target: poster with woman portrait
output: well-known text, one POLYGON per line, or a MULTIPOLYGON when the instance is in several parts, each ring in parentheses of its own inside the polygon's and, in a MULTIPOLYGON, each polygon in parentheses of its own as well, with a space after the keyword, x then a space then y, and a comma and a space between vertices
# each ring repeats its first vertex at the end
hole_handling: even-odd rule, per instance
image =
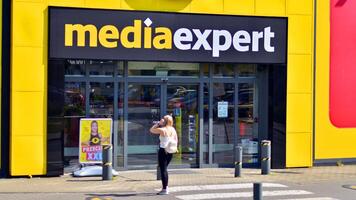
POLYGON ((80 129, 79 152, 79 163, 102 163, 102 145, 111 144, 112 123, 112 119, 108 118, 84 118, 80 120, 80 129))

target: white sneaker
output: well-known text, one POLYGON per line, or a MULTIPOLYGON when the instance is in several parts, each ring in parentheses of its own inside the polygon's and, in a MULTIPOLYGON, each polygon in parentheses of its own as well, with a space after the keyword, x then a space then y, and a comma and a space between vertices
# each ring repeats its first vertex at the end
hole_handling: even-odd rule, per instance
POLYGON ((163 189, 158 193, 156 194, 158 195, 168 195, 169 193, 168 189, 163 189))

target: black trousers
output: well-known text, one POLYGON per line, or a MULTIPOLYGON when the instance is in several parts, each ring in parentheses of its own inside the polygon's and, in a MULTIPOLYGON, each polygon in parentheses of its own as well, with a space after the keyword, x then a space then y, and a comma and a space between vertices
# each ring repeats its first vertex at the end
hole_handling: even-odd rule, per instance
POLYGON ((163 189, 166 189, 168 184, 168 173, 167 168, 172 158, 172 154, 166 152, 164 148, 160 148, 158 154, 158 158, 161 175, 162 185, 163 189))

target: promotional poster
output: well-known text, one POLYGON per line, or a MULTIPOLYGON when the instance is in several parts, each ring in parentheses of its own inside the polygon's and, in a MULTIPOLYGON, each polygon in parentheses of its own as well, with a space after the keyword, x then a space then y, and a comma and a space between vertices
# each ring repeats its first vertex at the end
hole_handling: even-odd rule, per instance
POLYGON ((79 161, 81 163, 102 163, 102 145, 111 144, 111 135, 112 119, 102 118, 83 118, 80 122, 80 126, 79 161))

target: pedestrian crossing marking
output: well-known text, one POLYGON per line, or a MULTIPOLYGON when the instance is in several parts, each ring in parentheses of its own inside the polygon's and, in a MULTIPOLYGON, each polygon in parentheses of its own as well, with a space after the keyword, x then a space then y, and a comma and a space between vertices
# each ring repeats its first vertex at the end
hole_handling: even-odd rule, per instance
MULTIPOLYGON (((169 192, 172 193, 178 192, 197 191, 214 190, 218 190, 237 189, 248 189, 253 188, 253 184, 251 183, 241 183, 237 184, 230 184, 210 185, 199 185, 185 186, 181 186, 169 187, 169 192)), ((287 188, 288 186, 280 184, 274 183, 263 183, 263 187, 266 188, 287 188)), ((156 191, 160 191, 160 189, 156 189, 156 191)))
MULTIPOLYGON (((201 194, 185 195, 175 196, 179 199, 184 200, 199 200, 214 199, 233 198, 244 198, 253 197, 253 193, 251 192, 237 192, 233 193, 207 193, 201 194)), ((302 190, 277 190, 275 191, 263 191, 262 194, 265 197, 279 196, 294 195, 309 195, 314 193, 308 191, 302 190)))
POLYGON ((327 197, 317 197, 313 198, 300 198, 286 199, 278 199, 281 200, 338 200, 338 199, 327 197))

